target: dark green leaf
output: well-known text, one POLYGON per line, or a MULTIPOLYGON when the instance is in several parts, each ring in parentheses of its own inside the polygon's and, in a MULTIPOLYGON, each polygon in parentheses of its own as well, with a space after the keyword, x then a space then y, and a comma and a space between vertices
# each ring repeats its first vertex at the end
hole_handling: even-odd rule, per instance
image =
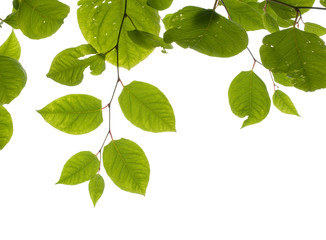
POLYGON ((157 88, 152 85, 143 82, 133 81, 132 83, 124 87, 122 92, 119 98, 119 102, 121 109, 126 117, 131 123, 140 128, 146 131, 155 132, 175 131, 175 118, 173 110, 168 100, 162 92, 157 88))
POLYGON ((158 10, 164 10, 170 7, 173 1, 174 0, 147 0, 147 4, 152 7, 158 10))
POLYGON ((164 40, 168 43, 176 42, 179 45, 184 48, 191 48, 199 52, 210 56, 221 57, 230 57, 236 55, 241 52, 247 47, 248 41, 248 37, 245 30, 239 24, 230 21, 212 10, 208 10, 196 7, 189 6, 182 9, 164 20, 165 27, 168 29, 164 35, 164 40))
POLYGON ((7 144, 10 140, 13 134, 13 125, 11 116, 9 112, 2 106, 0 106, 0 150, 2 150, 7 144))
POLYGON ((32 39, 39 39, 48 37, 55 33, 62 25, 70 10, 68 6, 56 0, 20 0, 19 8, 17 12, 17 23, 22 32, 28 37, 32 39))
POLYGON ((13 0, 13 8, 17 10, 19 6, 19 0, 13 0))
POLYGON ((250 125, 258 123, 265 119, 268 114, 270 109, 271 101, 264 83, 253 71, 248 71, 246 72, 242 72, 235 77, 232 82, 229 88, 228 94, 229 98, 229 102, 232 112, 237 116, 241 118, 248 116, 248 117, 243 123, 242 128, 250 125))
POLYGON ((58 184, 74 185, 82 183, 91 179, 95 176, 99 169, 100 165, 100 163, 96 155, 88 151, 83 151, 76 154, 69 159, 64 166, 59 180, 57 183, 58 184))
POLYGON ((171 49, 173 48, 171 44, 169 44, 165 43, 163 39, 157 36, 150 33, 145 32, 136 30, 132 31, 130 31, 129 30, 128 35, 133 42, 146 49, 152 49, 157 47, 161 47, 165 49, 171 49))
POLYGON ((13 30, 10 35, 6 41, 0 46, 0 55, 8 56, 17 60, 19 60, 21 52, 21 48, 18 40, 13 30))
POLYGON ((285 73, 292 78, 292 83, 297 88, 306 91, 312 91, 326 87, 326 47, 324 41, 314 34, 308 33, 295 28, 291 28, 277 32, 263 38, 263 45, 260 49, 261 60, 265 67, 276 73, 285 73))
POLYGON ((263 22, 265 29, 272 33, 275 32, 279 31, 279 26, 277 22, 270 14, 266 13, 265 12, 262 16, 263 22))
POLYGON ((288 114, 296 115, 299 116, 299 115, 293 103, 289 97, 285 93, 280 90, 276 90, 273 95, 273 102, 274 106, 278 108, 281 112, 288 114))
POLYGON ((26 84, 27 78, 26 72, 18 61, 12 58, 5 56, 1 56, 0 54, 0 105, 7 104, 9 103, 18 96, 26 84))
POLYGON ((316 34, 318 36, 322 36, 326 34, 326 28, 323 27, 319 25, 314 23, 306 22, 304 26, 304 31, 316 34))
POLYGON ((325 8, 326 6, 326 0, 320 0, 320 4, 324 6, 325 8))
POLYGON ((81 94, 72 94, 60 98, 55 100, 42 109, 38 111, 47 122, 54 127, 63 132, 71 134, 84 134, 93 131, 103 122, 102 113, 101 100, 98 99, 92 96, 81 94))
POLYGON ((94 208, 97 202, 100 198, 102 195, 104 191, 105 185, 103 177, 101 175, 97 174, 90 180, 89 185, 89 193, 94 206, 94 208))
MULTIPOLYGON (((270 1, 269 0, 268 5, 270 5, 277 15, 284 19, 296 18, 296 12, 294 8, 294 7, 301 6, 310 7, 314 4, 315 0, 281 0, 280 3, 278 3, 270 1)), ((308 9, 310 8, 303 8, 305 9, 300 9, 300 14, 302 14, 310 10, 308 9)))
POLYGON ((104 149, 103 156, 103 164, 106 171, 108 175, 117 186, 123 190, 134 193, 145 195, 147 186, 149 181, 150 169, 148 161, 146 156, 142 149, 135 143, 129 140, 123 138, 119 140, 114 140, 109 143, 104 149))
POLYGON ((82 81, 84 76, 83 73, 86 68, 90 66, 94 74, 101 74, 105 69, 105 59, 103 55, 93 55, 97 53, 95 49, 90 45, 85 44, 74 48, 69 48, 61 52, 54 58, 47 76, 48 77, 59 83, 70 86, 74 86, 80 84, 82 81), (78 59, 86 56, 92 54, 93 56, 80 60, 78 59))

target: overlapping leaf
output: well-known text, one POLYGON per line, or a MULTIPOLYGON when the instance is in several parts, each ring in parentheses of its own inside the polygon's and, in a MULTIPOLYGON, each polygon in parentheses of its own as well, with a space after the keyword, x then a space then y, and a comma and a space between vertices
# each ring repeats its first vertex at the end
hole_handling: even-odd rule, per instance
POLYGON ((74 185, 82 183, 91 179, 95 176, 100 167, 100 163, 97 157, 92 153, 88 151, 84 151, 76 154, 69 159, 64 166, 59 180, 57 183, 58 184, 74 185))
POLYGON ((171 44, 169 44, 165 43, 163 39, 153 34, 137 30, 133 30, 135 31, 129 31, 128 34, 129 37, 133 42, 146 49, 152 49, 157 47, 161 47, 165 49, 171 49, 173 48, 171 44))
POLYGON ((119 103, 122 110, 125 116, 131 123, 140 128, 146 131, 156 132, 175 131, 175 118, 173 110, 168 100, 162 92, 157 88, 147 83, 137 81, 133 81, 133 82, 126 86, 124 88, 122 92, 119 97, 119 103))
POLYGON ((302 31, 296 28, 292 28, 276 32, 263 38, 263 45, 260 49, 261 60, 264 66, 274 72, 286 73, 292 80, 293 85, 297 88, 306 91, 312 91, 326 87, 326 47, 324 41, 314 34, 302 31))
POLYGON ((71 134, 84 134, 93 131, 103 122, 102 113, 101 100, 89 95, 79 94, 71 94, 57 99, 50 103, 42 109, 38 111, 47 122, 54 127, 61 131, 71 134))
POLYGON ((326 34, 326 28, 323 27, 317 24, 308 22, 305 22, 304 29, 307 32, 313 33, 317 35, 318 36, 322 36, 326 34))
POLYGON ((26 72, 18 61, 12 58, 5 56, 0 55, 0 105, 7 104, 9 103, 18 96, 26 84, 27 78, 26 72))
POLYGON ((7 56, 17 60, 19 60, 21 52, 21 48, 18 40, 13 30, 10 35, 6 41, 0 46, 0 55, 7 56))
POLYGON ((247 72, 242 72, 235 77, 231 83, 228 93, 229 98, 229 102, 232 112, 237 116, 241 118, 248 116, 248 117, 243 123, 242 128, 250 125, 258 123, 265 119, 268 114, 270 109, 271 101, 264 83, 253 71, 245 71, 247 72))
POLYGON ((292 80, 294 80, 290 77, 286 75, 288 74, 284 73, 273 73, 273 75, 275 82, 276 82, 283 85, 284 86, 292 87, 293 85, 292 80))
POLYGON ((90 45, 85 44, 74 48, 69 48, 61 52, 54 58, 47 76, 48 77, 59 83, 70 86, 74 86, 80 84, 84 77, 83 73, 86 68, 90 66, 93 75, 97 75, 101 74, 105 69, 105 60, 104 55, 97 55, 95 49, 90 45), (93 55, 82 60, 78 59, 92 54, 93 55))
POLYGON ((13 125, 11 116, 9 112, 2 106, 0 106, 0 150, 2 150, 7 144, 10 140, 13 134, 13 125))
MULTIPOLYGON (((314 4, 315 0, 282 0, 281 3, 270 1, 268 3, 273 9, 277 15, 284 19, 296 18, 297 13, 294 8, 299 6, 310 7, 314 4)), ((310 8, 303 8, 301 9, 300 10, 300 14, 302 14, 310 10, 308 9, 310 8)))
POLYGON ((276 90, 273 95, 273 102, 274 106, 278 108, 281 112, 288 114, 296 115, 299 116, 299 115, 292 101, 290 98, 288 98, 290 97, 280 90, 276 90))
POLYGON ((207 55, 218 57, 230 57, 236 55, 245 49, 248 43, 248 37, 246 32, 240 25, 225 18, 214 11, 209 9, 203 9, 198 7, 188 6, 171 15, 166 16, 163 21, 167 30, 164 35, 164 40, 168 43, 176 42, 179 45, 184 48, 190 48, 207 55))
POLYGON ((147 0, 147 4, 152 7, 158 10, 164 10, 170 7, 173 1, 174 0, 147 0))
POLYGON ((115 140, 111 141, 104 149, 103 156, 103 164, 106 171, 108 175, 117 186, 123 190, 134 193, 145 195, 147 186, 149 181, 150 169, 148 161, 146 156, 142 149, 135 143, 129 140, 121 138, 123 139, 115 140))
POLYGON ((103 177, 101 175, 97 174, 92 178, 91 179, 89 183, 89 193, 94 206, 94 208, 97 202, 100 198, 102 195, 104 191, 105 185, 103 177))

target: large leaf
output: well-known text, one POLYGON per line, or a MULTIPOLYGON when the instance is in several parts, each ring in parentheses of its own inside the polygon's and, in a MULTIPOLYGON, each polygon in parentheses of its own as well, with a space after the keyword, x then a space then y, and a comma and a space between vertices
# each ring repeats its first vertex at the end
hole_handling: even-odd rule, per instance
POLYGON ((160 27, 159 23, 160 19, 157 11, 146 4, 146 0, 136 0, 128 1, 127 9, 126 13, 128 17, 124 17, 125 0, 117 0, 113 1, 105 0, 96 0, 92 1, 86 0, 81 0, 77 3, 80 6, 77 12, 79 25, 83 35, 86 40, 90 44, 100 53, 106 53, 110 52, 105 58, 114 65, 116 65, 116 48, 119 37, 119 66, 130 69, 146 58, 153 50, 155 48, 149 49, 139 48, 139 46, 130 39, 127 32, 134 30, 136 25, 138 31, 144 31, 155 35, 159 35, 160 27), (122 26, 121 32, 119 35, 121 24, 122 26))
POLYGON ((277 32, 263 38, 263 44, 260 50, 261 59, 264 66, 274 72, 282 72, 287 74, 287 76, 291 77, 293 85, 297 88, 306 91, 312 91, 326 87, 326 47, 324 41, 316 35, 311 33, 305 32, 295 28, 291 28, 277 32))
POLYGON ((84 76, 83 74, 85 69, 90 66, 91 70, 95 68, 96 71, 91 72, 96 75, 101 74, 105 69, 105 60, 104 55, 93 55, 97 53, 95 49, 90 45, 85 44, 74 48, 69 48, 61 52, 54 58, 47 76, 48 77, 59 83, 70 86, 74 86, 80 84, 82 81, 84 76), (93 54, 87 58, 81 59, 80 58, 93 54), (96 70, 98 66, 99 66, 99 70, 96 70))
POLYGON ((229 102, 232 112, 237 116, 241 118, 248 116, 248 117, 243 123, 242 128, 250 125, 258 123, 265 119, 268 114, 270 109, 271 101, 264 83, 253 71, 245 71, 247 72, 242 72, 235 77, 231 83, 228 93, 229 98, 229 102))
POLYGON ((12 58, 5 56, 1 56, 0 54, 0 105, 7 104, 9 103, 18 96, 25 85, 27 80, 27 76, 25 71, 21 65, 18 61, 12 58))
POLYGON ((8 56, 17 60, 19 60, 21 52, 21 48, 18 40, 13 30, 10 35, 6 41, 0 46, 0 55, 8 56))
POLYGON ((152 7, 158 10, 164 10, 170 7, 173 1, 174 0, 147 0, 147 4, 152 7))
POLYGON ((103 193, 105 186, 104 180, 102 176, 98 174, 97 174, 90 180, 89 185, 89 193, 94 206, 94 208, 96 204, 98 200, 99 200, 103 193))
POLYGON ((326 28, 323 27, 317 24, 308 22, 305 22, 304 27, 304 31, 316 34, 318 36, 322 36, 326 34, 326 28))
POLYGON ((57 99, 50 103, 42 109, 38 111, 46 121, 54 127, 61 131, 71 134, 84 134, 93 131, 103 122, 102 113, 101 100, 89 95, 79 94, 71 94, 57 99))
POLYGON ((167 30, 164 35, 164 40, 168 43, 176 42, 179 45, 184 48, 190 48, 207 55, 218 57, 230 57, 236 55, 245 49, 248 43, 248 37, 246 31, 241 26, 234 22, 230 21, 212 10, 196 7, 188 6, 172 15, 168 15, 163 21, 167 30))
POLYGON ((135 143, 129 140, 123 138, 119 140, 114 140, 109 143, 104 149, 103 156, 103 164, 106 171, 108 175, 117 186, 123 190, 134 193, 145 195, 147 186, 149 181, 150 169, 148 161, 146 156, 142 149, 135 143))
POLYGON ((39 39, 48 37, 55 33, 62 25, 70 10, 69 6, 66 5, 56 0, 20 0, 19 7, 17 13, 17 23, 22 32, 28 37, 32 39, 39 39))
POLYGON ((88 151, 83 151, 76 154, 69 159, 64 166, 59 180, 57 183, 58 184, 74 185, 82 183, 89 180, 93 177, 95 176, 99 169, 100 165, 100 163, 96 155, 88 151))
POLYGON ((288 98, 290 97, 280 90, 276 90, 273 95, 273 102, 274 106, 278 108, 281 112, 288 114, 296 115, 299 116, 299 115, 292 101, 290 98, 288 98))
POLYGON ((7 144, 10 140, 13 134, 13 125, 11 116, 9 112, 2 106, 0 106, 0 150, 2 150, 7 144))
POLYGON ((121 109, 126 117, 131 123, 140 128, 146 131, 156 132, 175 131, 175 118, 173 110, 168 100, 162 92, 157 88, 147 83, 136 81, 134 81, 128 85, 124 87, 119 97, 119 102, 121 109))

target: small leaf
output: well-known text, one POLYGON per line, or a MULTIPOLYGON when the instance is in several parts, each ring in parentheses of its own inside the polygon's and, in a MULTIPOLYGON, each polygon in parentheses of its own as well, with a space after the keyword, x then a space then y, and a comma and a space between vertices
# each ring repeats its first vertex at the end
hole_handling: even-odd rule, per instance
POLYGON ((118 140, 113 140, 104 148, 103 157, 103 164, 106 171, 108 175, 117 186, 123 190, 134 193, 145 195, 147 186, 149 181, 150 169, 148 161, 146 156, 142 149, 135 143, 129 140, 123 138, 118 140))
POLYGON ((271 101, 265 85, 263 81, 252 71, 248 71, 246 72, 242 72, 235 77, 231 83, 228 93, 229 98, 229 102, 232 112, 237 116, 241 118, 248 116, 248 117, 243 123, 242 128, 250 125, 258 123, 265 119, 268 114, 270 109, 271 101))
POLYGON ((99 169, 100 165, 100 163, 96 155, 88 151, 83 151, 76 154, 69 159, 64 166, 59 180, 56 184, 76 185, 84 182, 89 180, 93 177, 95 176, 99 169))
POLYGON ((103 122, 102 113, 101 100, 89 95, 79 94, 71 94, 57 99, 50 103, 42 109, 38 111, 47 122, 54 127, 63 132, 71 134, 84 134, 93 131, 103 122))
POLYGON ((94 206, 94 208, 97 202, 100 198, 102 195, 104 191, 105 185, 103 177, 101 175, 97 174, 90 180, 89 185, 89 193, 94 206))
POLYGON ((170 7, 173 1, 174 0, 147 0, 147 4, 153 8, 159 10, 164 10, 170 7))
POLYGON ((0 150, 2 150, 7 144, 10 140, 13 134, 13 125, 11 116, 9 112, 2 106, 0 106, 0 150))
POLYGON ((289 114, 300 116, 297 111, 293 103, 289 97, 285 93, 280 90, 276 90, 273 95, 273 102, 274 106, 284 113, 289 114))
POLYGON ((18 40, 13 30, 10 35, 6 41, 0 46, 0 55, 2 55, 10 57, 14 59, 19 60, 21 52, 21 48, 18 40))
POLYGON ((9 25, 13 28, 15 29, 19 29, 18 22, 17 24, 18 15, 18 11, 15 11, 13 12, 6 17, 3 21, 9 25))
POLYGON ((102 73, 105 69, 105 60, 104 55, 94 55, 98 52, 90 45, 85 44, 74 48, 69 48, 64 50, 58 54, 56 56, 53 60, 49 72, 46 76, 61 84, 69 86, 74 86, 80 84, 82 81, 84 76, 83 73, 86 68, 90 66, 93 74, 98 75, 102 73), (86 56, 92 54, 93 56, 80 60, 78 59, 86 56))
POLYGON ((326 34, 326 28, 323 27, 319 25, 314 23, 306 22, 304 26, 304 31, 316 34, 318 36, 322 36, 326 34))
POLYGON ((24 87, 26 83, 27 79, 27 77, 26 73, 24 69, 18 61, 12 58, 5 56, 1 56, 0 54, 0 105, 7 104, 9 103, 18 96, 24 87))
POLYGON ((154 132, 158 132, 175 131, 175 118, 173 110, 168 100, 162 92, 157 88, 147 83, 137 81, 133 81, 133 82, 123 88, 123 90, 118 98, 121 109, 126 117, 131 123, 140 128, 146 131, 154 132))
POLYGON ((262 18, 264 26, 266 29, 267 30, 272 33, 275 32, 279 31, 279 27, 277 22, 270 14, 266 13, 265 12, 262 16, 262 18))
POLYGON ((163 39, 153 34, 142 31, 136 30, 132 30, 134 31, 129 31, 128 34, 129 37, 133 42, 146 49, 152 49, 157 47, 161 47, 167 49, 171 49, 173 48, 171 44, 169 44, 165 43, 163 39))
POLYGON ((19 6, 19 0, 13 0, 13 8, 17 10, 19 6))

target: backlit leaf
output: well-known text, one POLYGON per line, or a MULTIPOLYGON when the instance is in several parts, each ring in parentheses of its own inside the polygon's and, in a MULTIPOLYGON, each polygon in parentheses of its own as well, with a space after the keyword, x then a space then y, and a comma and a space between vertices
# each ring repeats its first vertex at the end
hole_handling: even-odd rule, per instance
POLYGON ((325 8, 326 6, 326 0, 320 0, 320 4, 324 6, 325 8))
POLYGON ((18 22, 17 24, 18 15, 18 11, 15 11, 13 12, 7 16, 4 20, 4 22, 11 26, 11 27, 15 29, 19 29, 18 22))
MULTIPOLYGON (((284 4, 282 4, 270 1, 268 3, 273 9, 277 15, 279 15, 281 18, 286 19, 295 18, 296 16, 296 12, 294 8, 293 7, 301 6, 310 7, 314 4, 315 0, 283 0, 279 2, 286 3, 284 4), (291 5, 292 6, 287 6, 285 4, 291 5)), ((302 14, 310 10, 308 9, 310 8, 303 8, 305 9, 300 9, 300 14, 302 14)))
POLYGON ((283 85, 283 86, 287 86, 292 87, 293 85, 292 81, 293 79, 286 75, 288 74, 284 73, 273 73, 273 75, 275 82, 276 82, 283 85))
POLYGON ((105 185, 103 177, 101 175, 97 174, 92 178, 91 179, 89 183, 89 193, 94 206, 94 208, 97 202, 100 198, 102 195, 104 191, 105 185))
POLYGON ((229 98, 229 102, 232 112, 237 116, 241 118, 248 116, 248 117, 243 123, 242 128, 250 125, 258 123, 265 119, 268 114, 270 109, 271 101, 265 85, 263 81, 252 71, 245 71, 247 72, 242 72, 235 77, 231 83, 228 93, 229 98))
POLYGON ((266 13, 265 12, 262 16, 262 18, 265 29, 272 33, 275 32, 279 31, 279 26, 277 22, 270 14, 266 13))
POLYGON ((197 7, 188 6, 163 20, 165 26, 168 30, 164 33, 164 40, 168 43, 176 42, 179 45, 184 48, 190 48, 207 55, 218 57, 230 57, 236 55, 241 52, 247 47, 248 41, 248 37, 246 32, 240 25, 225 18, 214 11, 209 9, 204 9, 197 7))
POLYGON ((154 132, 158 132, 175 131, 175 118, 173 110, 168 100, 162 92, 157 88, 147 83, 136 81, 134 81, 128 85, 124 87, 119 97, 119 102, 121 109, 126 117, 131 123, 140 128, 146 131, 154 132))
POLYGON ((123 190, 134 193, 145 195, 147 186, 149 181, 150 169, 148 161, 146 156, 142 149, 135 143, 129 140, 121 138, 123 139, 115 140, 111 141, 104 149, 103 156, 103 164, 106 171, 108 175, 117 186, 123 190))
POLYGON ((13 125, 11 116, 9 112, 2 106, 0 106, 0 150, 2 150, 7 144, 10 140, 13 134, 13 125))
POLYGON ((152 7, 158 10, 164 10, 170 7, 173 1, 174 0, 147 0, 147 4, 152 7))
POLYGON ((167 49, 171 49, 173 48, 171 44, 169 44, 165 43, 163 39, 158 36, 146 32, 135 30, 134 31, 130 31, 129 30, 128 35, 133 42, 146 49, 152 49, 157 47, 161 47, 167 49))
POLYGON ((59 180, 57 183, 58 184, 74 185, 82 183, 91 179, 95 176, 99 169, 100 165, 100 163, 96 155, 88 151, 83 151, 76 154, 69 159, 64 166, 59 180))
POLYGON ((103 122, 102 113, 101 100, 89 95, 79 94, 71 94, 57 99, 50 103, 42 109, 38 111, 47 122, 54 127, 63 132, 71 134, 84 134, 93 131, 103 122))
POLYGON ((304 31, 316 34, 318 36, 322 36, 326 34, 326 28, 323 27, 317 24, 308 22, 305 22, 304 27, 304 31))
POLYGON ((299 116, 299 115, 293 103, 289 97, 285 93, 280 90, 276 90, 273 95, 273 102, 274 106, 278 108, 281 112, 288 114, 296 115, 299 116))
POLYGON ((9 103, 18 96, 26 84, 27 78, 26 72, 18 61, 12 58, 5 56, 1 56, 0 54, 0 105, 7 104, 9 103))
POLYGON ((19 60, 21 52, 21 48, 18 40, 13 30, 10 35, 6 41, 0 46, 0 55, 8 56, 17 60, 19 60))

